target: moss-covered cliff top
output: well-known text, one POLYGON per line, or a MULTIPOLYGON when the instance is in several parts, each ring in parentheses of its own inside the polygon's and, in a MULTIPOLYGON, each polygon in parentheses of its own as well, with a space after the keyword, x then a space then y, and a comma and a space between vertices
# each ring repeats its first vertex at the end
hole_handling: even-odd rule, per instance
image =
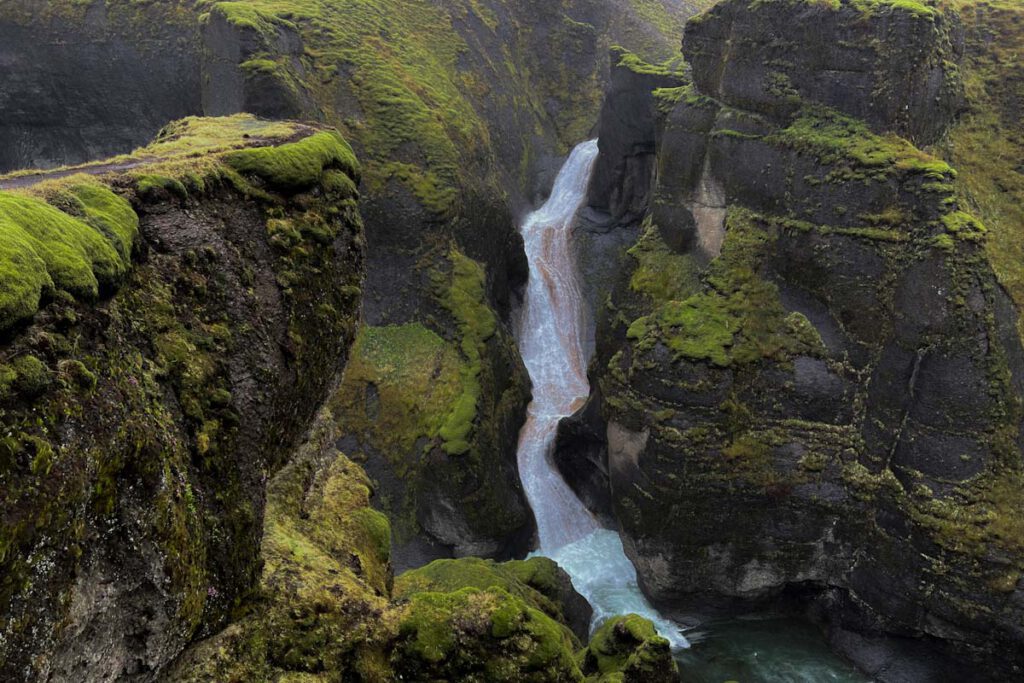
POLYGON ((866 15, 873 15, 896 12, 904 12, 914 17, 931 20, 938 16, 940 9, 936 0, 751 0, 749 5, 750 9, 777 4, 786 4, 790 6, 801 5, 839 10, 845 7, 850 7, 859 11, 866 15))
POLYGON ((321 181, 327 168, 339 169, 351 186, 360 170, 350 147, 337 133, 296 123, 269 123, 248 115, 212 119, 190 118, 168 125, 155 142, 128 155, 88 165, 43 173, 26 172, 0 177, 0 332, 33 315, 44 301, 61 291, 83 299, 94 299, 103 291, 115 288, 129 268, 139 220, 131 205, 137 195, 161 189, 187 196, 189 189, 200 189, 214 176, 259 191, 241 176, 257 177, 269 188, 300 188, 321 181))

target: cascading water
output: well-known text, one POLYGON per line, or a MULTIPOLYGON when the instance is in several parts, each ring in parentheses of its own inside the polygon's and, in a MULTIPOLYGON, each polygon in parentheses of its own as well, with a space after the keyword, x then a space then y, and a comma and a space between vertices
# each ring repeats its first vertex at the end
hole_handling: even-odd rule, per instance
POLYGON ((530 277, 517 332, 521 353, 533 383, 533 401, 519 440, 518 463, 525 491, 537 521, 539 541, 538 554, 552 558, 569 573, 577 591, 593 605, 595 626, 611 615, 635 613, 650 619, 675 648, 689 647, 678 626, 660 616, 650 605, 638 587, 635 569, 626 556, 618 533, 602 528, 561 477, 550 458, 559 420, 574 413, 590 395, 586 372, 587 360, 582 341, 583 303, 569 240, 573 220, 583 201, 598 149, 596 140, 577 145, 559 173, 548 202, 527 217, 521 228, 530 268, 530 277))

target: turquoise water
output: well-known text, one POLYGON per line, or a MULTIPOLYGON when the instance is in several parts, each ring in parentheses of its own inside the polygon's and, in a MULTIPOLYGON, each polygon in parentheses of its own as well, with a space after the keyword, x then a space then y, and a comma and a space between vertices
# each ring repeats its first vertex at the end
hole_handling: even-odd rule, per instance
POLYGON ((688 683, 723 683, 729 681, 746 683, 869 683, 870 679, 832 652, 821 634, 813 625, 793 618, 769 615, 707 622, 685 633, 692 647, 675 653, 682 679, 688 683))

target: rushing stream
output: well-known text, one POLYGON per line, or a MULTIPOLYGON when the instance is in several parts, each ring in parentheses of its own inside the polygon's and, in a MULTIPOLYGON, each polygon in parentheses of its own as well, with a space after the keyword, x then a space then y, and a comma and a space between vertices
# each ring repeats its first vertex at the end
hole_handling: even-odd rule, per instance
POLYGON ((521 353, 533 382, 533 401, 518 444, 518 464, 526 494, 536 517, 539 541, 538 554, 552 558, 569 573, 576 589, 594 607, 593 627, 611 615, 635 613, 648 618, 671 643, 681 664, 700 681, 738 680, 767 682, 864 681, 862 677, 829 652, 821 638, 805 625, 789 626, 785 622, 771 621, 722 623, 711 633, 695 632, 699 640, 693 649, 678 625, 658 614, 639 589, 635 568, 625 555, 619 534, 602 528, 561 477, 552 461, 551 453, 559 421, 581 407, 589 394, 584 346, 584 306, 570 243, 571 227, 583 200, 598 151, 596 140, 577 145, 557 176, 549 201, 525 219, 521 228, 530 268, 530 277, 517 331, 521 353))
POLYGON ((590 392, 586 374, 587 360, 583 345, 583 302, 569 241, 572 222, 583 200, 598 149, 596 140, 577 145, 558 175, 548 202, 526 218, 521 228, 530 268, 530 277, 518 332, 519 347, 533 383, 533 401, 520 437, 518 455, 519 467, 526 494, 536 517, 539 541, 538 553, 556 560, 571 576, 576 590, 594 606, 594 624, 613 614, 637 613, 650 619, 676 649, 689 646, 677 625, 661 617, 650 605, 638 587, 635 569, 625 554, 618 533, 602 528, 571 490, 552 464, 550 454, 559 421, 580 408, 590 392))

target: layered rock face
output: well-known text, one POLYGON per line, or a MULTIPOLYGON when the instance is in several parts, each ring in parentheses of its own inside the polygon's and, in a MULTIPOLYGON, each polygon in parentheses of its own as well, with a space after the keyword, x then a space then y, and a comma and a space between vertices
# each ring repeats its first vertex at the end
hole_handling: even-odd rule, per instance
POLYGON ((1023 497, 1020 431, 1024 364, 1016 308, 1000 285, 985 252, 986 230, 964 197, 955 170, 898 135, 933 141, 950 124, 963 95, 956 61, 963 41, 957 18, 924 3, 732 2, 722 3, 687 26, 684 54, 694 67, 693 84, 654 90, 660 117, 650 210, 641 237, 625 259, 630 268, 600 318, 595 369, 608 425, 604 442, 563 439, 592 463, 576 466, 578 488, 590 492, 607 480, 628 550, 650 595, 661 604, 699 610, 714 604, 754 605, 794 596, 832 627, 833 642, 881 680, 952 680, 959 676, 1019 676, 1021 593, 1018 587, 1024 556, 1017 511, 1023 497))
POLYGON ((132 150, 149 142, 163 125, 185 116, 201 113, 200 51, 192 24, 175 1, 141 8, 130 3, 39 3, 28 0, 5 0, 0 3, 0 62, 6 75, 0 90, 0 134, 5 142, 0 153, 0 171, 78 163, 132 150))
POLYGON ((889 10, 898 3, 868 0, 864 2, 796 2, 781 12, 776 2, 748 3, 723 2, 687 25, 684 41, 687 61, 693 68, 694 85, 701 93, 733 107, 765 116, 778 123, 785 123, 799 108, 802 100, 808 98, 868 122, 871 126, 893 131, 919 144, 932 142, 945 130, 951 117, 962 104, 963 95, 956 64, 964 51, 958 16, 942 14, 933 3, 911 1, 894 12, 889 10))
POLYGON ((280 468, 336 382, 357 327, 365 241, 356 205, 359 171, 350 148, 336 132, 294 124, 272 124, 243 116, 224 119, 190 119, 168 126, 159 140, 126 161, 90 167, 77 174, 3 180, 14 192, 0 192, 2 349, 0 373, 2 512, 0 607, 5 623, 0 646, 0 676, 6 680, 113 680, 151 676, 196 636, 224 623, 258 577, 266 478, 280 468))

